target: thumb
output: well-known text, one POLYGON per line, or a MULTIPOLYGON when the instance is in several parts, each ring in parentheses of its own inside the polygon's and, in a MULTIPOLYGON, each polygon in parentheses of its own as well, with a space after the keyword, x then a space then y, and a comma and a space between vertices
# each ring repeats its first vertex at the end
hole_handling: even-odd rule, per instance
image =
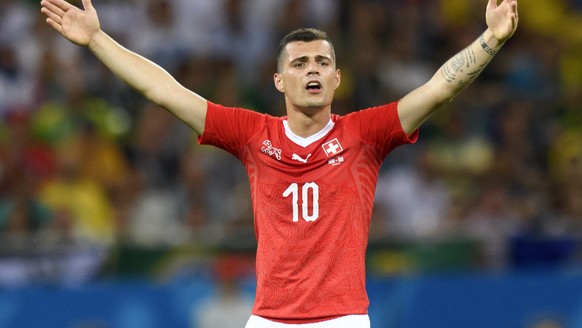
POLYGON ((92 5, 91 0, 82 0, 82 5, 83 3, 84 10, 92 10, 94 9, 92 5))

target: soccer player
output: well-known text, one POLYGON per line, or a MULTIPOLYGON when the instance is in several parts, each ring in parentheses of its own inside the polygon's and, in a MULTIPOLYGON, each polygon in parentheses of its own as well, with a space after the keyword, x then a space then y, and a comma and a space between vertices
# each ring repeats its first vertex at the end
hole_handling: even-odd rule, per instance
POLYGON ((335 90, 340 85, 341 75, 337 68, 333 45, 325 33, 314 29, 302 29, 292 32, 281 41, 277 59, 277 71, 274 75, 274 85, 285 97, 286 117, 275 117, 239 108, 228 108, 211 102, 185 88, 159 66, 120 45, 101 30, 97 14, 90 0, 82 0, 83 10, 63 0, 41 0, 41 10, 47 17, 47 23, 71 42, 87 47, 115 74, 151 101, 171 112, 198 133, 200 143, 215 145, 235 155, 244 165, 249 176, 257 242, 257 287, 254 308, 246 327, 285 327, 291 324, 303 324, 307 327, 370 327, 367 311, 369 301, 365 289, 365 255, 378 171, 384 158, 395 147, 416 141, 419 127, 431 114, 450 101, 474 80, 516 30, 518 22, 517 0, 489 0, 486 9, 487 29, 473 43, 446 62, 427 83, 412 91, 399 100, 385 105, 356 111, 344 116, 333 114, 331 108, 335 90))

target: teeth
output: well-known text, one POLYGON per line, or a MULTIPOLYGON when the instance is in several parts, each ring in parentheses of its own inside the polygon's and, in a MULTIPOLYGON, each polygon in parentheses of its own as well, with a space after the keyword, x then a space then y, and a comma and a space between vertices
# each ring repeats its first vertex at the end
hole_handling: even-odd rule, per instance
POLYGON ((319 86, 319 83, 315 82, 314 82, 310 82, 309 84, 308 82, 308 87, 309 87, 316 86, 314 87, 319 86))

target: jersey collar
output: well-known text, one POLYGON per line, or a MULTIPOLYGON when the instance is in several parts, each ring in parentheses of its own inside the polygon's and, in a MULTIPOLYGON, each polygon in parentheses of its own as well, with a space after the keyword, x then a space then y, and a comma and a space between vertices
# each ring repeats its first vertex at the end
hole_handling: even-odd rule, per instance
POLYGON ((292 132, 288 125, 288 120, 283 120, 284 130, 287 137, 292 141, 298 145, 304 147, 304 148, 317 141, 323 138, 328 132, 332 130, 335 124, 330 118, 329 122, 327 124, 323 129, 316 133, 308 137, 303 137, 299 136, 292 132))

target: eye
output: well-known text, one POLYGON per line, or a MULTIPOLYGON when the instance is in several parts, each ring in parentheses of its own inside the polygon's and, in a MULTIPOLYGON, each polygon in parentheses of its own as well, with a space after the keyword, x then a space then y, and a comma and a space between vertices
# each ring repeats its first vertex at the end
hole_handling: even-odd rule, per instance
POLYGON ((318 63, 322 66, 329 66, 329 62, 325 61, 321 61, 318 63))
POLYGON ((293 67, 297 68, 301 68, 305 66, 305 63, 303 62, 297 62, 293 64, 293 67))

